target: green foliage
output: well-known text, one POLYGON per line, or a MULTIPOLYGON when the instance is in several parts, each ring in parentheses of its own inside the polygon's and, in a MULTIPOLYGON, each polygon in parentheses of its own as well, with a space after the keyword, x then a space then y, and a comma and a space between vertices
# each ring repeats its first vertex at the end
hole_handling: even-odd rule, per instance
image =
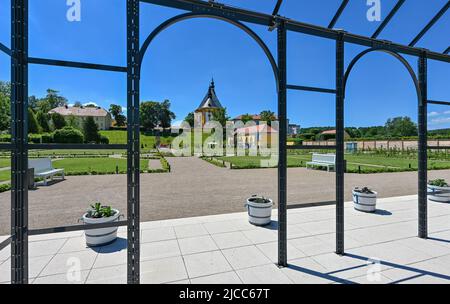
POLYGON ((95 203, 91 205, 91 209, 87 211, 87 217, 92 218, 107 218, 115 215, 117 213, 110 207, 112 206, 102 206, 100 202, 95 202, 95 203))
POLYGON ((83 143, 84 141, 84 136, 82 132, 77 129, 68 126, 61 129, 54 131, 53 138, 54 142, 57 143, 83 143))
POLYGON ((219 108, 221 109, 216 109, 212 112, 212 116, 213 120, 218 122, 224 127, 226 126, 226 122, 230 119, 228 115, 227 116, 227 112, 226 108, 219 108))
POLYGON ((195 113, 191 112, 189 113, 188 113, 184 120, 184 121, 188 122, 191 127, 194 127, 194 114, 195 113))
POLYGON ((109 138, 107 136, 101 135, 100 136, 100 143, 103 144, 109 144, 109 138))
POLYGON ((36 113, 36 117, 37 121, 41 128, 43 132, 50 132, 51 130, 49 123, 50 118, 49 114, 45 113, 41 111, 39 111, 36 113))
POLYGON ((171 125, 171 121, 176 118, 175 114, 169 110, 171 105, 169 100, 166 100, 161 103, 150 101, 145 102, 141 103, 140 108, 140 116, 141 124, 145 130, 149 131, 159 126, 163 128, 169 128, 171 125))
POLYGON ((443 179, 436 179, 434 180, 430 180, 428 183, 428 185, 439 187, 447 187, 449 186, 447 182, 443 179))
POLYGON ((264 121, 268 123, 268 125, 271 125, 271 122, 276 120, 276 118, 275 113, 269 110, 264 110, 266 111, 262 111, 260 114, 261 121, 264 121))
POLYGON ((172 127, 171 126, 171 124, 172 120, 176 118, 176 115, 170 109, 171 104, 169 100, 164 100, 163 102, 159 104, 158 110, 159 118, 159 124, 163 129, 172 127))
POLYGON ((248 122, 253 120, 253 116, 247 113, 247 114, 242 115, 241 120, 244 124, 248 122))
POLYGON ((0 184, 0 193, 8 191, 11 189, 11 184, 0 184))
POLYGON ((112 104, 111 103, 109 111, 113 117, 116 123, 116 126, 125 126, 126 122, 126 118, 123 114, 122 107, 123 106, 112 104))
POLYGON ((37 134, 41 133, 41 128, 38 122, 35 114, 31 108, 28 108, 28 133, 32 133, 37 134))
POLYGON ((255 203, 262 204, 271 203, 269 202, 271 201, 263 196, 252 195, 252 197, 248 199, 250 201, 255 203))
POLYGON ((9 129, 10 127, 11 120, 10 103, 10 97, 11 83, 7 82, 0 81, 0 131, 4 131, 9 129))
POLYGON ((410 117, 394 117, 396 118, 388 119, 385 125, 386 133, 388 137, 394 137, 413 136, 417 136, 418 134, 418 130, 417 125, 413 122, 412 121, 410 117))
POLYGON ((61 114, 57 113, 52 113, 51 116, 51 120, 53 124, 54 129, 56 130, 63 129, 67 124, 65 119, 61 114))
POLYGON ((98 128, 97 124, 95 122, 93 117, 89 116, 84 120, 83 125, 83 133, 85 142, 90 143, 99 143, 101 138, 98 128))

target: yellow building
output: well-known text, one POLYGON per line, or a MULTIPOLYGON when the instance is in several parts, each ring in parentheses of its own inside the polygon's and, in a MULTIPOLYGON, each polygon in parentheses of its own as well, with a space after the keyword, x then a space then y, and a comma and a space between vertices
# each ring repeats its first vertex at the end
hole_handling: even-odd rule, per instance
POLYGON ((197 127, 202 127, 209 121, 213 120, 213 113, 219 109, 223 109, 223 108, 215 92, 215 87, 214 80, 212 80, 207 92, 199 107, 194 111, 194 125, 197 127))

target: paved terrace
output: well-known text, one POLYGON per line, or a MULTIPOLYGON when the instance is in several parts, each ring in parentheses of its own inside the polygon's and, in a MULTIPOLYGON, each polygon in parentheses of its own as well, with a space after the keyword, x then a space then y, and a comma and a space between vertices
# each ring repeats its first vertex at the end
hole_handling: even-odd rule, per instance
MULTIPOLYGON (((245 199, 253 194, 263 195, 277 200, 277 169, 231 170, 217 167, 195 157, 186 158, 168 158, 173 170, 169 174, 141 174, 141 221, 149 221, 239 212, 243 212, 245 199)), ((42 228, 75 224, 92 202, 97 201, 118 208, 122 213, 126 213, 126 175, 108 175, 104 176, 70 176, 64 181, 29 192, 29 228, 42 228)), ((303 168, 288 168, 288 204, 292 205, 335 200, 335 174, 317 170, 307 170, 303 168)), ((417 194, 417 172, 403 172, 399 173, 367 174, 346 174, 345 181, 346 200, 351 200, 351 189, 355 186, 369 186, 378 191, 380 197, 392 197, 417 194)), ((0 235, 10 234, 10 218, 11 196, 10 192, 0 193, 0 235)), ((444 178, 450 181, 450 170, 429 171, 429 179, 444 178)))
MULTIPOLYGON (((325 206, 288 210, 288 248, 289 268, 279 269, 275 264, 277 257, 277 234, 276 209, 273 214, 274 223, 268 227, 255 227, 247 223, 246 213, 238 213, 146 222, 141 223, 141 283, 317 283, 450 283, 450 205, 430 202, 429 207, 429 222, 430 240, 417 239, 417 196, 404 196, 400 197, 380 199, 377 214, 368 214, 355 211, 350 204, 346 204, 346 256, 337 256, 334 252, 335 206, 325 206), (367 259, 380 260, 380 265, 371 265, 367 259)), ((62 233, 31 237, 29 246, 31 283, 126 283, 126 230, 121 226, 118 240, 114 244, 96 249, 85 248, 83 232, 62 233), (81 271, 80 281, 68 281, 73 260, 80 261, 81 271)), ((0 282, 7 283, 10 278, 10 247, 0 252, 0 282)))

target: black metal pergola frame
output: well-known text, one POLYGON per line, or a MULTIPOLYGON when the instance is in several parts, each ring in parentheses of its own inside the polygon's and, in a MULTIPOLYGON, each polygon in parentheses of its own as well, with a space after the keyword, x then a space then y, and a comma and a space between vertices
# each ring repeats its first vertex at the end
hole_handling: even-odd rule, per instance
POLYGON ((414 82, 418 97, 419 155, 418 210, 418 237, 427 239, 427 150, 447 148, 427 146, 427 104, 450 105, 447 101, 427 100, 427 60, 434 60, 450 64, 449 48, 442 53, 435 52, 414 46, 445 13, 450 6, 450 0, 413 40, 408 46, 376 39, 406 0, 399 0, 371 37, 367 37, 333 29, 349 1, 343 1, 327 28, 296 21, 277 15, 283 0, 277 0, 274 11, 271 15, 232 7, 212 1, 188 0, 125 0, 127 4, 127 67, 28 57, 28 0, 11 0, 11 49, 0 43, 0 51, 11 57, 11 114, 12 118, 11 143, 0 143, 0 149, 11 151, 12 188, 11 193, 11 236, 0 244, 0 250, 11 244, 11 282, 17 284, 28 283, 28 236, 49 233, 121 226, 127 226, 127 281, 131 284, 140 282, 139 265, 140 173, 139 166, 140 150, 139 133, 140 129, 139 116, 140 70, 143 56, 153 39, 166 28, 180 21, 196 17, 220 19, 237 26, 255 40, 267 56, 275 75, 278 96, 279 140, 278 193, 278 264, 281 268, 287 266, 287 150, 286 142, 287 126, 287 90, 309 91, 336 95, 336 144, 332 146, 299 146, 294 149, 327 149, 336 151, 336 254, 344 255, 344 110, 345 88, 351 70, 360 59, 370 52, 382 51, 395 57, 406 67, 414 82), (127 219, 113 224, 81 225, 28 229, 28 196, 27 181, 28 151, 34 149, 127 149, 127 219), (115 145, 65 144, 29 144, 27 140, 28 64, 37 64, 127 73, 127 143, 115 145), (336 41, 336 88, 324 88, 287 84, 287 32, 295 32, 336 41), (170 19, 163 23, 150 34, 141 47, 139 41, 139 7, 141 2, 184 10, 189 12, 170 19), (242 22, 265 26, 277 30, 277 62, 261 38, 242 22), (346 43, 364 46, 369 48, 357 55, 345 70, 344 53, 346 43), (410 55, 418 58, 418 77, 410 65, 402 55, 410 55))

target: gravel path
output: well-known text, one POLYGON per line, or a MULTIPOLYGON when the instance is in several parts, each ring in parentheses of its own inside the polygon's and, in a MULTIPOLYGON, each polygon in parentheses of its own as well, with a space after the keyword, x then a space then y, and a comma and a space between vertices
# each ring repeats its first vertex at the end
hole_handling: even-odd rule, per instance
MULTIPOLYGON (((144 221, 244 211, 244 199, 253 194, 260 194, 277 200, 277 169, 231 170, 218 167, 196 158, 167 158, 172 168, 172 173, 141 174, 141 220, 144 221)), ((107 175, 103 176, 68 176, 67 180, 29 192, 29 218, 30 228, 36 228, 75 224, 92 201, 98 201, 119 208, 122 212, 126 213, 126 175, 107 175)), ((317 170, 307 170, 303 168, 289 168, 288 173, 288 204, 300 204, 334 200, 335 184, 335 174, 317 170)), ((347 201, 351 200, 351 187, 356 186, 369 186, 377 190, 381 197, 387 197, 417 194, 417 172, 403 172, 360 175, 356 174, 345 174, 345 192, 347 201)), ((0 235, 10 232, 10 192, 0 193, 0 235)), ((429 178, 444 178, 450 181, 450 170, 429 171, 429 178)))

